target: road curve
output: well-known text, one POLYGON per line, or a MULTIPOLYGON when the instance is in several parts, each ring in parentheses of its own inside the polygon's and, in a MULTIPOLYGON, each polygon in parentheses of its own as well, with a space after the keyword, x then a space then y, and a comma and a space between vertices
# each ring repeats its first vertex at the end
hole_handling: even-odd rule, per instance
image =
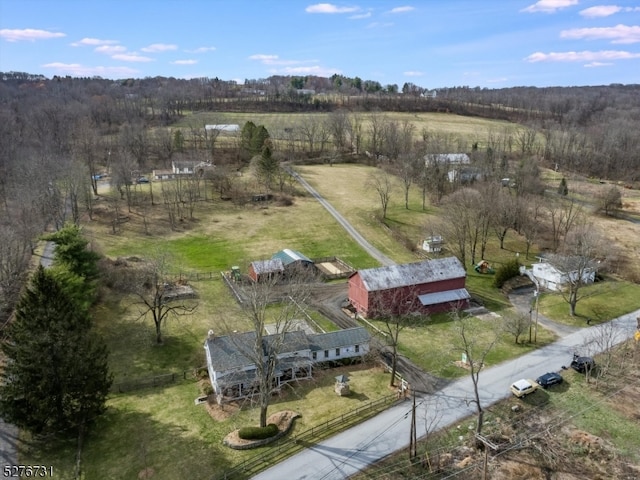
POLYGON ((395 265, 396 263, 373 246, 323 197, 305 180, 295 171, 289 167, 287 169, 290 174, 323 206, 354 239, 364 249, 374 258, 379 261, 382 265, 386 266, 395 265))

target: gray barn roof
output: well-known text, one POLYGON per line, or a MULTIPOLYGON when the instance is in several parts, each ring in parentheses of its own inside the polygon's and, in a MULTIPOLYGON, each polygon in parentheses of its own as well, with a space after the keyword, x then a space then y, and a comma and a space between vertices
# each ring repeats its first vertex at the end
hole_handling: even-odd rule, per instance
POLYGON ((422 305, 427 306, 435 305, 445 303, 463 301, 471 298, 469 292, 464 288, 457 289, 420 295, 418 297, 422 305))
POLYGON ((457 278, 466 277, 466 272, 460 261, 455 256, 431 260, 427 260, 420 262, 382 267, 362 270, 357 272, 361 279, 365 287, 368 291, 376 291, 435 282, 457 278))
POLYGON ((282 260, 279 258, 274 258, 272 259, 255 261, 251 262, 254 271, 258 274, 265 274, 277 272, 281 272, 285 269, 282 260))

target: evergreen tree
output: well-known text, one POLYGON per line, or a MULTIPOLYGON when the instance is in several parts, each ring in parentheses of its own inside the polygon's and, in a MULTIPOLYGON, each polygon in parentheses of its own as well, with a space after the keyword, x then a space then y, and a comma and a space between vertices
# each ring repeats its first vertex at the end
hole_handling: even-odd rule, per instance
POLYGON ((267 191, 271 190, 279 168, 279 161, 273 157, 271 149, 271 143, 268 139, 264 144, 260 157, 258 157, 255 164, 256 168, 256 175, 259 182, 265 187, 267 191))
POLYGON ((558 188, 558 194, 564 196, 568 195, 568 187, 566 179, 563 177, 558 188))
POLYGON ((0 416, 7 421, 36 434, 52 433, 82 435, 84 428, 105 410, 105 403, 112 379, 107 366, 108 352, 103 342, 91 332, 91 322, 86 309, 77 304, 57 278, 40 266, 17 306, 14 320, 7 328, 5 341, 0 345, 6 359, 1 377, 0 392, 0 416))

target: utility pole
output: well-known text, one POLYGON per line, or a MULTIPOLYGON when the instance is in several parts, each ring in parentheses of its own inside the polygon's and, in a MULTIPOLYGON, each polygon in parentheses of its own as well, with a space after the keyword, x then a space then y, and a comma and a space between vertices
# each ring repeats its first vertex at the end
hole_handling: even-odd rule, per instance
POLYGON ((535 313, 536 311, 535 318, 535 328, 534 339, 534 343, 537 343, 537 338, 538 320, 539 300, 540 293, 538 289, 534 292, 535 302, 535 313))
POLYGON ((415 392, 416 391, 412 392, 413 396, 412 416, 411 420, 410 443, 409 450, 410 461, 413 461, 417 456, 417 443, 416 410, 416 401, 415 392))
POLYGON ((476 433, 475 435, 476 439, 483 443, 485 451, 483 470, 483 480, 487 480, 488 466, 488 452, 489 448, 493 449, 494 451, 498 449, 498 445, 495 444, 488 439, 484 436, 480 434, 476 433))

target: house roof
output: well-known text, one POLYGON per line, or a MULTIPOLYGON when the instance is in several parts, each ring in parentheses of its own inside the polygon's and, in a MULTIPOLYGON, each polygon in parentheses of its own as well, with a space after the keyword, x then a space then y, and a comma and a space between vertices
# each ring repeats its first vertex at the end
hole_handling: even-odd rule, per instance
POLYGON ((425 162, 430 165, 441 164, 470 164, 470 158, 467 154, 463 153, 448 153, 446 154, 428 154, 424 156, 425 162))
POLYGON ((466 272, 460 261, 455 257, 447 257, 436 259, 419 262, 361 270, 354 274, 360 276, 365 287, 369 291, 376 291, 421 284, 429 283, 457 278, 466 277, 466 272))
POLYGON ((427 306, 459 301, 462 301, 470 299, 470 293, 464 288, 457 289, 420 295, 418 297, 423 306, 427 306))
POLYGON ((328 350, 341 347, 355 345, 361 345, 369 342, 370 338, 369 332, 363 327, 355 327, 353 328, 319 334, 314 334, 308 335, 310 350, 315 351, 328 350))
POLYGON ((284 269, 284 264, 280 258, 272 258, 274 259, 254 261, 250 263, 253 269, 256 274, 265 274, 277 272, 282 272, 284 269))
MULTIPOLYGON (((206 340, 206 347, 208 348, 212 364, 217 371, 231 370, 252 365, 256 363, 244 353, 251 354, 256 340, 256 336, 255 332, 244 332, 244 333, 222 336, 215 336, 206 340)), ((283 346, 280 351, 280 355, 308 349, 309 349, 309 342, 304 331, 293 331, 291 332, 286 332, 283 346)), ((279 340, 280 335, 274 334, 263 336, 262 348, 264 354, 268 350, 268 346, 279 340)))
POLYGON ((285 266, 298 261, 313 263, 312 260, 307 257, 301 253, 297 251, 289 249, 284 249, 279 252, 275 253, 272 257, 272 259, 280 259, 285 266))

